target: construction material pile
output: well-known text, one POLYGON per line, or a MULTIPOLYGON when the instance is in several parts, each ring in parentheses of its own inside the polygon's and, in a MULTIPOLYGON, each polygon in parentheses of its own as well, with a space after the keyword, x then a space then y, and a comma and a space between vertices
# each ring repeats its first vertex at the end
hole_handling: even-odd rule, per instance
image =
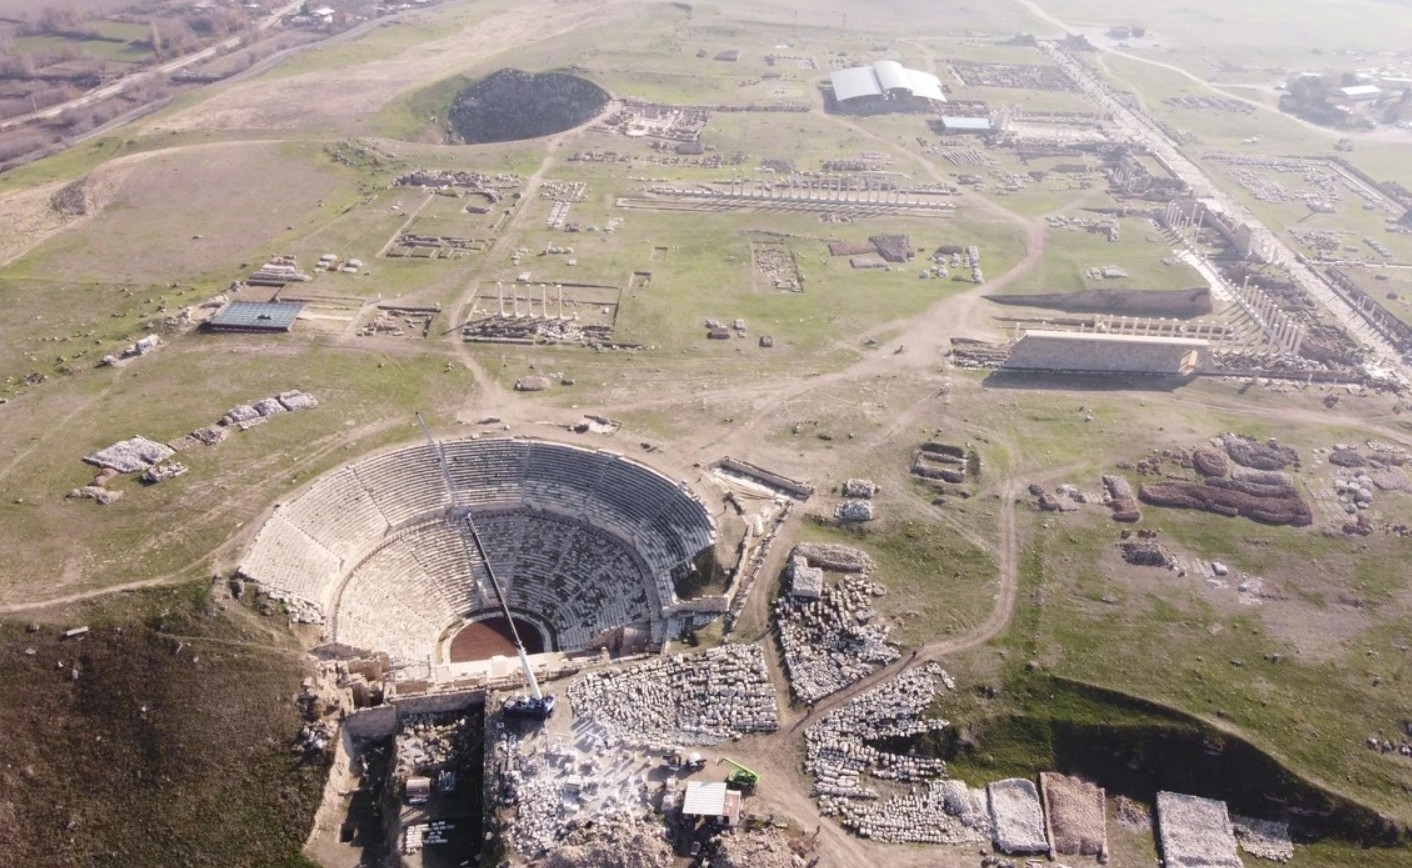
POLYGON ((990 839, 991 822, 984 789, 969 789, 963 782, 952 780, 933 780, 925 783, 923 789, 851 812, 860 822, 851 826, 860 836, 888 842, 905 842, 953 845, 982 843, 990 839))
POLYGON ((833 587, 825 587, 818 599, 783 595, 776 601, 775 612, 785 664, 792 689, 799 700, 811 704, 867 675, 897 658, 900 652, 886 641, 890 627, 876 623, 877 614, 870 604, 872 599, 886 594, 885 586, 859 574, 848 574, 833 587))
POLYGON ((879 486, 871 480, 858 478, 850 478, 843 483, 842 490, 843 496, 849 498, 871 499, 879 490, 879 486))
POLYGON ((570 686, 569 697, 576 717, 598 723, 624 741, 645 745, 665 743, 694 744, 715 744, 748 732, 769 732, 778 728, 776 697, 766 669, 762 650, 758 646, 724 645, 704 653, 663 657, 626 669, 597 672, 570 686))
POLYGON ((118 442, 84 458, 85 462, 100 467, 112 468, 120 473, 134 473, 142 471, 172 456, 175 452, 166 445, 153 441, 141 436, 135 436, 127 440, 118 442))
POLYGON ((874 565, 870 556, 863 550, 840 544, 803 543, 796 546, 792 552, 792 556, 801 556, 813 567, 848 573, 866 573, 871 571, 874 565))
POLYGON ((1224 802, 1194 796, 1162 791, 1157 793, 1156 810, 1162 855, 1166 868, 1243 868, 1237 853, 1237 844, 1224 802))
POLYGON ((1034 782, 1027 779, 1014 778, 994 782, 988 785, 987 790, 991 816, 993 841, 997 849, 1008 854, 1039 853, 1048 852, 1049 846, 1046 837, 1043 811, 1034 782))
POLYGON ((1097 856, 1102 862, 1107 860, 1105 793, 1103 789, 1084 780, 1050 772, 1040 772, 1040 779, 1048 834, 1054 853, 1061 855, 1080 855, 1097 856))
POLYGON ((661 834, 661 827, 622 817, 596 817, 591 826, 577 829, 567 835, 562 844, 554 848, 543 863, 543 868, 668 868, 673 862, 673 853, 661 834))
POLYGON ((298 390, 291 390, 247 404, 238 405, 228 410, 217 423, 222 426, 237 428, 242 431, 263 423, 272 417, 283 413, 315 408, 319 405, 317 399, 313 396, 298 390))
POLYGON ((835 514, 838 520, 843 523, 858 523, 872 520, 875 515, 874 504, 870 500, 856 499, 845 499, 838 507, 835 514))
POLYGON ((396 777, 403 782, 415 775, 430 775, 447 768, 455 767, 483 749, 479 724, 463 714, 454 716, 422 714, 405 716, 396 737, 396 777))
POLYGON ((929 756, 910 756, 881 750, 873 745, 884 739, 905 739, 943 730, 949 722, 924 716, 941 687, 954 690, 954 682, 938 664, 930 663, 901 672, 897 677, 854 698, 807 728, 805 771, 816 778, 813 794, 819 798, 821 814, 841 817, 844 825, 865 835, 891 841, 930 840, 934 832, 916 819, 935 799, 923 806, 896 798, 878 806, 879 792, 865 784, 862 776, 904 782, 917 782, 940 777, 945 771, 945 762, 929 756))
POLYGON ((789 842, 781 833, 765 830, 751 831, 736 831, 716 839, 717 850, 706 863, 707 868, 793 868, 796 856, 789 846, 789 842))

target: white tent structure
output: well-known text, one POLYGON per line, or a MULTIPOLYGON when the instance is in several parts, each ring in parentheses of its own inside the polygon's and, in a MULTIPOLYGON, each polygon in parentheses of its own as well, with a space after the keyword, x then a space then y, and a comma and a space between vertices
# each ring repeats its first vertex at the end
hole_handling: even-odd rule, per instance
POLYGON ((869 66, 838 70, 832 73, 831 82, 835 97, 841 103, 865 97, 882 98, 892 98, 900 96, 911 96, 938 102, 946 102, 938 77, 929 73, 904 67, 896 61, 882 59, 869 66))

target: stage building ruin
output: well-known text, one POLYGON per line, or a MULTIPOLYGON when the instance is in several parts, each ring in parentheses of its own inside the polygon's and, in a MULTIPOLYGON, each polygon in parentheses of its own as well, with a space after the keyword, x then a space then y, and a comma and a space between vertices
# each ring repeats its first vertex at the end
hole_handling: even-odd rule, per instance
POLYGON ((1142 374, 1176 376, 1189 376, 1198 372, 1203 355, 1210 347, 1205 339, 1036 330, 1028 330, 1016 345, 1003 369, 1007 371, 1142 374))

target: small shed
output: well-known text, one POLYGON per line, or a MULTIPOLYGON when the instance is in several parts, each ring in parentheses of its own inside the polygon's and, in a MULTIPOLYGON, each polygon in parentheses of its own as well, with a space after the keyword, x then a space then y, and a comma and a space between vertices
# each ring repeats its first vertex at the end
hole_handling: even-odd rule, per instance
POLYGON ((1383 92, 1381 88, 1370 84, 1363 84, 1338 88, 1339 93, 1345 98, 1354 101, 1363 101, 1374 100, 1380 97, 1383 92))
POLYGON ((725 781, 715 782, 692 781, 687 784, 683 802, 682 813, 684 817, 703 817, 722 821, 729 826, 733 826, 739 821, 742 805, 742 796, 740 792, 730 790, 725 781))

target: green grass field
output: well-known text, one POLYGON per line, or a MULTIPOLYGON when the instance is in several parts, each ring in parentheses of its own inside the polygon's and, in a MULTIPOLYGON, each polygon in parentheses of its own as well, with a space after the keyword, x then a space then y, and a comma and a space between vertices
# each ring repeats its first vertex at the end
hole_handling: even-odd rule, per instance
MULTIPOLYGON (((996 42, 1052 26, 1019 4, 890 2, 877 11, 831 0, 796 17, 789 3, 607 7, 589 22, 566 21, 573 6, 447 1, 298 55, 263 76, 189 93, 149 119, 0 177, 0 195, 88 177, 95 210, 0 269, 0 363, 1 605, 40 601, 153 581, 166 587, 46 615, 43 638, 0 626, 10 692, 39 698, 0 710, 24 756, 0 774, 0 824, 10 792, 57 780, 59 797, 26 798, 19 828, 42 828, 69 864, 296 864, 322 769, 290 766, 300 637, 204 590, 213 574, 228 575, 271 507, 330 469, 418 434, 415 411, 448 437, 492 429, 457 426, 495 415, 516 435, 533 436, 595 412, 624 423, 616 439, 594 442, 627 454, 650 448, 685 476, 725 454, 744 456, 817 485, 789 535, 867 549, 890 593, 876 602, 903 647, 972 635, 999 603, 1008 509, 1018 515, 1016 616, 1001 636, 945 661, 965 686, 943 711, 983 737, 955 769, 969 783, 1066 764, 1065 727, 1079 728, 1081 745, 1106 744, 1092 727, 1150 727, 1242 739, 1296 774, 1407 825, 1412 767, 1362 746, 1371 733, 1393 736, 1409 714, 1405 638, 1412 625, 1412 595, 1389 524, 1412 522, 1412 495, 1378 494, 1375 535, 1348 539, 1323 505, 1316 526, 1299 530, 1145 506, 1141 525, 1191 562, 1220 560, 1260 583, 1262 595, 1120 560, 1119 530, 1099 503, 1074 513, 1038 514, 1024 486, 1070 482, 1096 493, 1100 476, 1159 449, 1189 449, 1226 430, 1277 438, 1309 456, 1297 476, 1305 492, 1324 491, 1331 475, 1312 450, 1377 439, 1412 445, 1401 399, 1317 387, 1280 392, 1256 383, 1130 384, 1005 379, 953 368, 943 356, 953 335, 1003 336, 996 309, 968 279, 918 279, 939 244, 978 245, 987 279, 1014 295, 1101 289, 1184 289, 1202 284, 1141 215, 1121 217, 1121 241, 1045 225, 1045 215, 1094 217, 1121 204, 1104 190, 1095 154, 1021 159, 998 148, 984 170, 946 162, 923 115, 829 116, 816 109, 830 60, 895 58, 939 73, 961 99, 1055 111, 1091 111, 1081 94, 961 86, 944 70, 947 58, 1042 65, 1041 52, 996 42), (645 140, 599 132, 485 146, 447 145, 445 108, 467 83, 507 66, 575 71, 623 96, 714 107, 797 100, 808 112, 714 111, 701 138, 723 167, 701 167, 645 140), (430 338, 355 338, 342 321, 300 322, 289 335, 252 336, 169 330, 157 354, 103 369, 95 361, 161 325, 162 315, 213 296, 269 256, 288 253, 309 269, 324 252, 363 259, 365 274, 323 274, 289 292, 443 305, 430 338), (821 220, 817 212, 633 209, 649 187, 705 185, 783 160, 802 173, 871 152, 903 187, 983 173, 986 185, 947 216, 821 220), (524 272, 536 283, 599 283, 617 302, 615 339, 637 350, 459 343, 451 315, 524 272), (135 433, 165 441, 216 421, 227 409, 289 388, 312 392, 321 404, 179 456, 191 472, 156 487, 119 479, 125 498, 107 507, 63 495, 93 477, 82 456, 135 433), (528 184, 586 181, 569 233, 546 226, 550 203, 527 187, 480 216, 465 212, 468 200, 390 185, 401 172, 422 168, 514 173, 528 184), (305 87, 314 99, 343 75, 389 96, 358 117, 287 129, 262 121, 305 87), (942 491, 908 475, 917 444, 933 438, 979 450, 983 477, 942 491), (494 248, 449 260, 378 258, 379 250, 401 231, 497 239, 494 248), (855 531, 831 523, 835 487, 853 475, 880 481, 879 519, 855 531), (903 233, 915 259, 880 270, 856 270, 826 244, 903 233), (100 627, 87 646, 93 676, 64 682, 52 628, 75 617, 100 627), (793 256, 804 292, 776 290, 753 256, 765 248, 793 256), (705 320, 746 320, 748 336, 708 341, 705 320), (94 766, 104 805, 87 809, 75 783, 94 766), (571 378, 535 395, 511 391, 529 373, 571 378), (769 52, 815 58, 818 70, 763 63, 769 52), (526 30, 515 41, 485 38, 491 19, 526 30), (998 192, 1007 175, 1048 172, 1014 193, 998 192), (1085 268, 1122 267, 1128 279, 1086 279, 1085 268), (569 160, 587 150, 622 154, 610 163, 569 160), (1031 230, 1044 231, 1044 258, 1027 258, 1031 230), (567 32, 528 35, 542 13, 567 32), (1085 162, 1087 175, 1054 171, 1063 162, 1085 162), (114 735, 88 742, 100 720, 114 735)), ((1258 203, 1206 151, 1327 155, 1335 139, 1267 111, 1241 116, 1171 108, 1162 99, 1207 92, 1178 72, 1106 53, 1101 69, 1167 123, 1198 137, 1185 151, 1274 228, 1323 228, 1384 240, 1404 260, 1412 249, 1347 193, 1337 214, 1308 217, 1302 202, 1258 203)), ((1246 2, 1214 13, 1191 6, 1140 10, 1164 50, 1138 49, 1210 81, 1271 25, 1269 15, 1246 2)), ((1232 79, 1247 89, 1280 67, 1333 64, 1307 48, 1393 47, 1406 9, 1358 0, 1387 18, 1378 31, 1300 0, 1276 48, 1256 50, 1232 79)), ((1401 145, 1358 141, 1348 159, 1376 177, 1412 184, 1401 145)), ((1297 864, 1393 866, 1394 856, 1324 840, 1298 850, 1297 864)), ((1084 0, 1058 0, 1043 9, 1092 31, 1131 13, 1084 0)), ((1126 865, 1155 859, 1151 838, 1117 831, 1126 865)), ((1408 281, 1370 284, 1412 297, 1408 281)), ((1295 190, 1303 177, 1266 174, 1295 190)))

